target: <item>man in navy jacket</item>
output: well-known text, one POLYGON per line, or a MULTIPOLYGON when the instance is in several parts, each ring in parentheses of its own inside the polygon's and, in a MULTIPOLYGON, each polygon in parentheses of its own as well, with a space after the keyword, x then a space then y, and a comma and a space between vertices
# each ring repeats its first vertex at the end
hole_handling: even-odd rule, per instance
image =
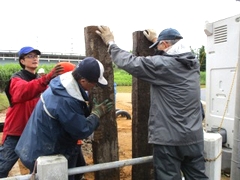
MULTIPOLYGON (((60 154, 64 155, 68 161, 68 168, 76 167, 76 162, 79 151, 77 143, 78 139, 84 139, 91 135, 98 126, 99 124, 99 118, 111 110, 113 106, 113 102, 111 102, 107 99, 99 104, 95 102, 91 112, 90 111, 86 102, 88 99, 86 92, 93 88, 96 84, 107 85, 107 81, 103 76, 104 68, 101 62, 92 57, 88 57, 82 60, 74 71, 63 74, 57 77, 50 82, 49 87, 41 96, 29 120, 17 145, 15 150, 24 165, 32 172, 34 169, 35 162, 38 157, 41 156, 60 154)), ((71 176, 70 179, 74 179, 74 176, 71 176)))

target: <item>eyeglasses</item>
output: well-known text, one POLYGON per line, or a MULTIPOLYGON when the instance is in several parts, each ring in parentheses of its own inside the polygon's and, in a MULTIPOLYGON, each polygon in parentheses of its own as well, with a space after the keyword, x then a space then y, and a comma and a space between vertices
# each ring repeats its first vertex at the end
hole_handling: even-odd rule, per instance
POLYGON ((29 54, 24 57, 31 59, 38 58, 41 56, 37 55, 29 54))
POLYGON ((165 41, 159 41, 158 45, 159 43, 159 45, 163 43, 165 41))

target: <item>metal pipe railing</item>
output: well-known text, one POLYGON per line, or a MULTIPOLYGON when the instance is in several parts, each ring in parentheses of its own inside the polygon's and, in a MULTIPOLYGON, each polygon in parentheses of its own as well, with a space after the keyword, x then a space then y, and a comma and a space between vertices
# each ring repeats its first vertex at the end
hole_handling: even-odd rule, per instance
POLYGON ((31 176, 31 174, 26 175, 15 176, 11 177, 3 178, 0 180, 30 180, 31 176))
POLYGON ((131 159, 124 160, 111 162, 98 164, 94 165, 85 166, 68 169, 68 175, 82 174, 83 173, 92 172, 109 169, 132 165, 146 163, 152 162, 153 158, 153 156, 145 156, 147 157, 142 157, 131 159))
MULTIPOLYGON (((83 166, 79 167, 73 168, 68 169, 68 175, 82 174, 83 173, 92 172, 109 169, 132 165, 146 163, 152 162, 153 158, 153 156, 145 156, 147 157, 142 157, 131 159, 124 160, 111 162, 98 164, 94 165, 83 166)), ((31 176, 31 174, 27 174, 29 175, 24 175, 11 177, 0 179, 3 180, 30 180, 31 176)), ((36 175, 37 177, 37 174, 36 175)))

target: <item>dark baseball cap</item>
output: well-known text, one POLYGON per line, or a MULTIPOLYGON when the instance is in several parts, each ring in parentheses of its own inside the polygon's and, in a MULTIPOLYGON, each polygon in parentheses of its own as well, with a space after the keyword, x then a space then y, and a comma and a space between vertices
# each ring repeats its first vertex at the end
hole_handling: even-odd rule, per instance
POLYGON ((104 71, 104 67, 100 61, 92 57, 87 57, 80 61, 80 62, 77 66, 76 71, 84 78, 91 82, 93 82, 97 83, 101 85, 107 85, 108 83, 106 79, 105 79, 103 75, 104 71))
POLYGON ((20 57, 27 54, 31 52, 35 52, 37 55, 41 55, 41 52, 37 49, 32 48, 34 47, 27 46, 22 48, 21 48, 19 52, 18 53, 19 57, 20 57))
POLYGON ((172 28, 168 28, 166 29, 165 29, 161 32, 160 33, 156 42, 149 47, 149 48, 153 48, 153 47, 157 46, 158 43, 163 40, 170 40, 181 39, 183 38, 177 30, 172 28))

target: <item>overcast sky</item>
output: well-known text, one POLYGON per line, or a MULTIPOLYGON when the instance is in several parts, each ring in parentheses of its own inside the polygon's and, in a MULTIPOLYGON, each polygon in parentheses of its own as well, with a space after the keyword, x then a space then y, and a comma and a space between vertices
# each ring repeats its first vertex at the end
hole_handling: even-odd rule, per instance
POLYGON ((43 52, 74 53, 85 55, 84 27, 91 26, 106 25, 110 27, 115 37, 115 42, 123 49, 128 50, 132 50, 132 34, 133 32, 150 28, 156 30, 157 34, 162 30, 169 27, 177 29, 181 34, 187 43, 194 48, 199 48, 203 45, 206 46, 206 36, 204 32, 205 21, 213 22, 240 14, 240 1, 232 0, 123 0, 119 1, 113 0, 5 0, 1 0, 0 5, 1 9, 0 14, 1 23, 0 38, 0 51, 5 50, 13 50, 17 51, 24 46, 32 46, 43 52))

